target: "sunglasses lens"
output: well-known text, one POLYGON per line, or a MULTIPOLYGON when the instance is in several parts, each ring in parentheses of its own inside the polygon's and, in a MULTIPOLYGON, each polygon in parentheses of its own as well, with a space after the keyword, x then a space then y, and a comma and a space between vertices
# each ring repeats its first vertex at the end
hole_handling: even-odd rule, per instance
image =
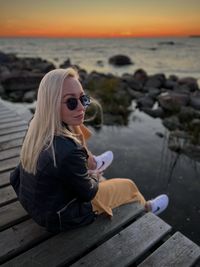
POLYGON ((76 109, 76 108, 78 104, 78 100, 75 98, 69 98, 66 103, 67 106, 69 110, 73 110, 76 109))
POLYGON ((90 104, 90 97, 86 95, 84 95, 80 97, 81 104, 85 107, 88 107, 90 104))
MULTIPOLYGON (((74 98, 69 98, 66 102, 67 108, 70 110, 75 110, 77 108, 78 104, 78 99, 74 98)), ((90 104, 90 100, 89 96, 85 95, 84 95, 82 96, 81 96, 79 100, 80 100, 80 101, 84 108, 85 106, 85 108, 88 107, 90 104)))

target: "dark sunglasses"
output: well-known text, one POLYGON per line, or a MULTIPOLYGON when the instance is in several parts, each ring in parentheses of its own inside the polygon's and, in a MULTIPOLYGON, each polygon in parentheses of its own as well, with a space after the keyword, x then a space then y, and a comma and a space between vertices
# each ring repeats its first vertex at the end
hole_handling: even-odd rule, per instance
POLYGON ((71 97, 69 98, 64 102, 69 110, 75 110, 77 108, 78 104, 78 101, 79 99, 84 108, 86 108, 90 105, 91 101, 89 96, 85 95, 83 95, 78 99, 74 97, 71 97))

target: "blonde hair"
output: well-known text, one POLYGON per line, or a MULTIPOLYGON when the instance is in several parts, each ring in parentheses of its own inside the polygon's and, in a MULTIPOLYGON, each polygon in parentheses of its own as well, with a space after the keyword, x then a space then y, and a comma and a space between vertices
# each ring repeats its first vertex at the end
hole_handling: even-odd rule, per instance
POLYGON ((44 148, 46 149, 51 148, 54 164, 55 167, 56 165, 55 153, 53 145, 53 140, 55 135, 62 135, 77 140, 74 134, 72 133, 63 126, 60 115, 60 109, 62 92, 63 82, 66 77, 72 77, 79 78, 78 74, 75 70, 71 68, 65 69, 56 69, 49 72, 44 76, 40 83, 38 91, 36 109, 33 118, 30 123, 27 133, 24 140, 21 152, 20 158, 22 166, 27 172, 31 173, 36 174, 37 168, 37 164, 39 156, 41 152, 44 148))

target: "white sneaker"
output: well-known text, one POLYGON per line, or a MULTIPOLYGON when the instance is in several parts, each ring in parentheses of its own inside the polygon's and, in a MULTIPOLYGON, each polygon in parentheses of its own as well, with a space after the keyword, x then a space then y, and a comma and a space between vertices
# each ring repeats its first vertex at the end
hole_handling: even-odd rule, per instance
POLYGON ((155 214, 157 215, 163 212, 167 207, 168 206, 169 200, 168 196, 164 194, 163 194, 161 195, 160 195, 154 199, 149 201, 149 203, 151 207, 151 211, 155 214))
POLYGON ((102 154, 98 156, 94 156, 95 162, 96 160, 97 165, 96 169, 92 170, 92 172, 102 172, 112 163, 113 159, 113 152, 111 151, 107 151, 102 154))

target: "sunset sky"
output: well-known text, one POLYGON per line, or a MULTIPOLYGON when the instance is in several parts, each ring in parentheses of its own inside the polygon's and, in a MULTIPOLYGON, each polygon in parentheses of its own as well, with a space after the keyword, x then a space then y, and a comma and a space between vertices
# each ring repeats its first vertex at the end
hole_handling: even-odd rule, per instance
POLYGON ((0 8, 1 12, 0 21, 0 36, 23 36, 66 37, 134 37, 169 36, 177 36, 200 35, 200 0, 107 0, 30 0, 0 0, 0 8))

